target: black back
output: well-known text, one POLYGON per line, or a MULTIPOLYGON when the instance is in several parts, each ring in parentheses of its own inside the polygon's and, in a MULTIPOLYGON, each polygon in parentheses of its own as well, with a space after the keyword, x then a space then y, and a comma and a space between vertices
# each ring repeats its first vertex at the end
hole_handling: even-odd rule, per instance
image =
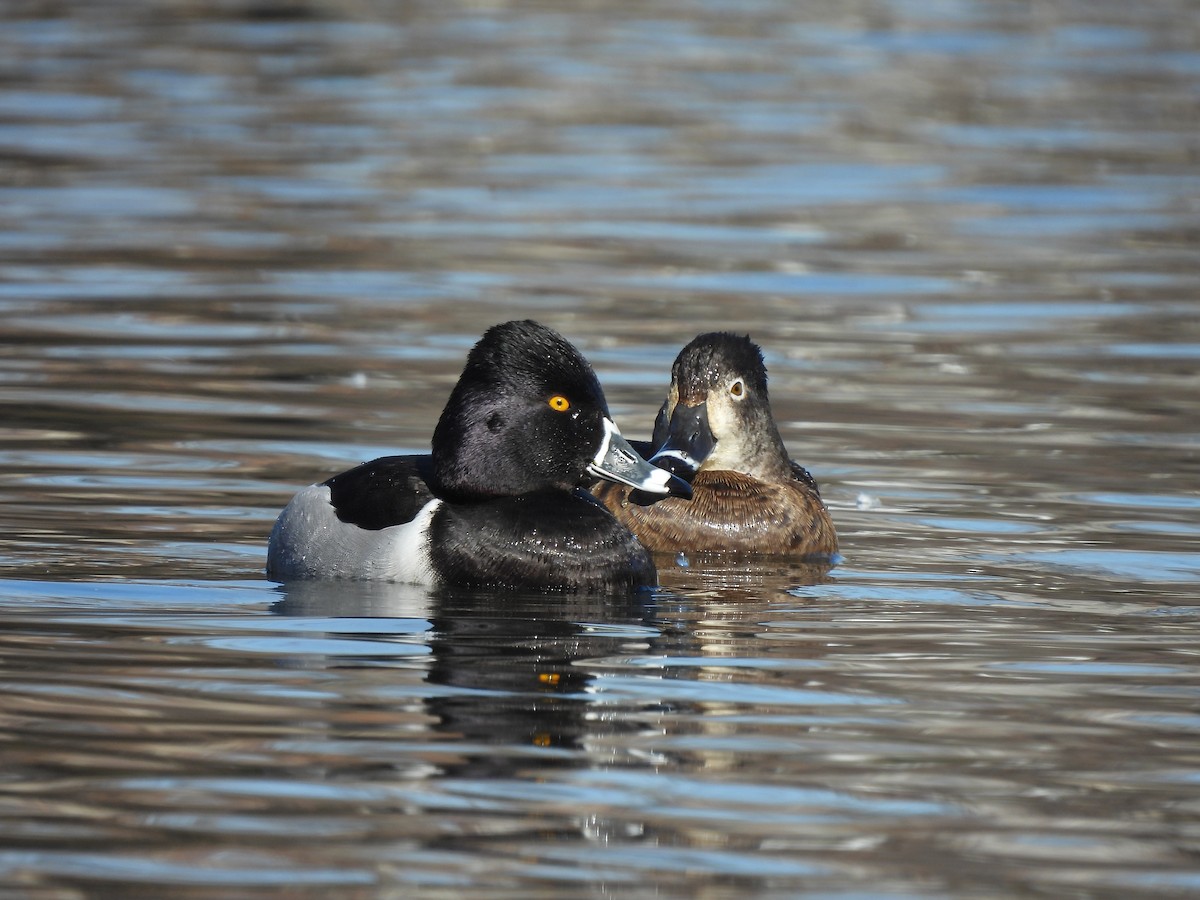
POLYGON ((330 488, 332 504, 340 521, 369 530, 378 530, 412 521, 419 510, 435 497, 427 483, 433 468, 431 456, 409 455, 384 457, 368 462, 328 479, 324 484, 330 488))

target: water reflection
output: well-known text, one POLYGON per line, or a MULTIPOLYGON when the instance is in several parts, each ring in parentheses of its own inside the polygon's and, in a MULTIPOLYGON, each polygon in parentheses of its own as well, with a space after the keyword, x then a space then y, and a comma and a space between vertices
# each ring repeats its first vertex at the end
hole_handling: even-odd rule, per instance
POLYGON ((1192 4, 910 2, 578 4, 97 2, 0 6, 0 704, 5 764, 0 786, 0 885, 16 893, 202 896, 318 890, 535 894, 1001 895, 1118 897, 1195 891, 1197 604, 1197 140, 1200 65, 1192 4), (345 585, 279 594, 261 578, 267 532, 295 487, 385 453, 422 452, 467 349, 488 324, 528 315, 560 330, 592 360, 626 437, 647 438, 677 350, 698 332, 735 328, 764 345, 782 437, 820 480, 848 560, 828 573, 750 561, 662 560, 663 590, 639 607, 570 599, 442 597, 345 585))
MULTIPOLYGON (((649 592, 624 598, 582 595, 528 595, 517 592, 483 593, 426 592, 411 586, 361 582, 292 584, 282 589, 287 595, 271 608, 280 615, 358 618, 420 617, 428 622, 426 682, 435 687, 423 704, 436 724, 431 739, 461 744, 463 754, 455 764, 443 763, 441 773, 464 777, 510 775, 529 763, 509 753, 488 751, 486 747, 537 748, 562 752, 539 756, 539 767, 574 765, 571 753, 582 749, 591 732, 621 727, 619 723, 592 715, 591 674, 577 664, 582 660, 623 654, 655 633, 647 623, 654 603, 649 592)), ((354 665, 369 665, 370 658, 359 658, 354 665)), ((346 665, 345 660, 331 659, 331 665, 346 665)), ((412 639, 409 632, 400 632, 397 638, 412 639)))
MULTIPOLYGON (((645 718, 669 696, 674 714, 690 709, 703 716, 703 706, 684 700, 688 693, 671 690, 637 701, 638 715, 618 715, 596 678, 612 679, 614 668, 649 665, 671 678, 679 676, 678 661, 662 669, 669 657, 689 659, 701 670, 724 671, 739 651, 731 634, 721 638, 721 619, 742 619, 745 600, 760 604, 774 597, 792 599, 792 591, 822 582, 830 567, 745 558, 736 566, 713 555, 670 573, 663 581, 680 594, 646 592, 622 598, 580 595, 428 591, 415 586, 366 582, 295 582, 277 589, 285 596, 271 606, 274 613, 311 620, 338 648, 324 663, 334 668, 420 663, 428 689, 422 707, 430 722, 425 740, 443 743, 452 754, 438 761, 437 776, 461 778, 512 777, 526 771, 532 760, 513 748, 536 749, 537 769, 574 768, 593 754, 595 746, 610 746, 646 728, 645 718), (702 598, 708 625, 702 629, 662 624, 676 602, 691 604, 702 598), (396 631, 389 636, 386 622, 396 623, 396 631)), ((311 651, 320 653, 321 642, 310 641, 311 651)))

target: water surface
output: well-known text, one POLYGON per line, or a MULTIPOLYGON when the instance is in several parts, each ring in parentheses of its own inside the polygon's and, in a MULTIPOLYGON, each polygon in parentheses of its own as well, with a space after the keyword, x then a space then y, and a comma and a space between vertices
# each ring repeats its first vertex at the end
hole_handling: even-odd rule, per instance
POLYGON ((108 0, 71 9, 16 3, 0 12, 0 730, 0 885, 13 896, 453 896, 1158 897, 1200 892, 1200 407, 1200 106, 1200 33, 1190 4, 944 2, 485 4, 127 4, 108 0), (821 482, 846 558, 830 571, 763 559, 661 559, 659 592, 632 599, 432 594, 398 585, 276 586, 262 579, 266 533, 293 490, 378 454, 423 451, 469 347, 490 323, 528 315, 559 329, 593 361, 623 432, 647 438, 677 350, 701 330, 736 328, 763 344, 784 441, 821 482))

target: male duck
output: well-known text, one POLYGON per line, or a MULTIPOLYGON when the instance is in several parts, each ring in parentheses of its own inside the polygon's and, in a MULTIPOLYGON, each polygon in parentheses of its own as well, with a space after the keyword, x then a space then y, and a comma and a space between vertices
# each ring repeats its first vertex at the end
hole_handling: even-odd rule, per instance
POLYGON ((826 558, 838 552, 837 536, 814 479, 804 468, 791 461, 780 436, 769 405, 766 371, 760 348, 747 337, 726 333, 709 333, 698 336, 681 351, 674 362, 669 393, 657 419, 650 451, 651 461, 691 480, 694 496, 687 504, 668 497, 646 505, 647 498, 627 487, 610 484, 599 485, 594 492, 650 551, 735 551, 826 558))
POLYGON ((555 331, 531 321, 513 321, 490 328, 472 350, 435 429, 431 454, 379 458, 300 491, 280 514, 269 540, 267 574, 274 580, 345 578, 410 582, 438 587, 496 588, 501 587, 575 591, 623 591, 656 585, 656 572, 648 552, 581 486, 605 478, 653 495, 690 496, 689 484, 638 457, 614 425, 595 374, 580 353, 555 331))

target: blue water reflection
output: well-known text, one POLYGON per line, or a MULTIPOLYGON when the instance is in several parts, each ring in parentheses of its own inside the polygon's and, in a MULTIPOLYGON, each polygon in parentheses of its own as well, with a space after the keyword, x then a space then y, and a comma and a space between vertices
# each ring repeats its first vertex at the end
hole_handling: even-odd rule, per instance
POLYGON ((0 482, 0 708, 5 764, 0 786, 0 894, 176 896, 446 894, 480 896, 1121 896, 1194 890, 1198 865, 1185 840, 1197 801, 1197 347, 1197 53, 1189 4, 911 2, 579 4, 98 3, 0 7, 0 482), (783 441, 819 481, 842 540, 838 566, 814 568, 763 557, 660 559, 660 590, 639 598, 443 594, 401 586, 342 583, 280 587, 262 580, 266 533, 294 489, 388 452, 423 452, 467 350, 488 324, 530 315, 560 330, 592 361, 625 434, 648 438, 679 346, 703 330, 747 332, 765 348, 783 441))

